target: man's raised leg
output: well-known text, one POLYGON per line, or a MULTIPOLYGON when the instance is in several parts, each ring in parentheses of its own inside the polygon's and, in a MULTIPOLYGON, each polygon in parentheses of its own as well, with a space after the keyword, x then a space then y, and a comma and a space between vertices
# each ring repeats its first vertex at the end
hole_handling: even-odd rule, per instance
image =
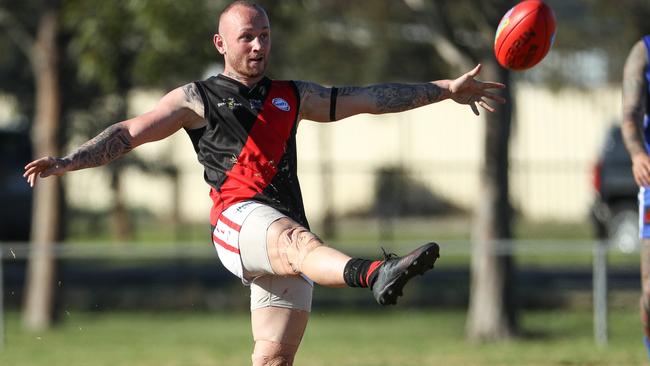
POLYGON ((377 302, 382 305, 395 304, 398 296, 402 296, 403 286, 413 277, 422 274, 432 268, 439 255, 439 246, 434 243, 428 243, 401 257, 386 254, 383 260, 369 260, 351 257, 337 250, 327 246, 315 235, 294 221, 285 217, 274 222, 270 225, 267 235, 267 250, 270 263, 275 274, 284 275, 292 275, 303 274, 318 284, 331 287, 368 287, 373 290, 373 294, 377 302))

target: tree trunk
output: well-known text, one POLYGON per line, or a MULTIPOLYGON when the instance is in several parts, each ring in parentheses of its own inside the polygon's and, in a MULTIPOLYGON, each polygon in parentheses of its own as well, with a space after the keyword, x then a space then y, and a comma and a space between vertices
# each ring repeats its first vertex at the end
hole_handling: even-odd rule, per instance
POLYGON ((318 140, 321 153, 320 159, 321 191, 321 196, 323 204, 324 215, 322 219, 322 236, 326 241, 335 239, 337 236, 337 225, 334 204, 334 184, 332 164, 332 146, 331 142, 332 138, 330 129, 323 128, 319 131, 318 140))
POLYGON ((484 167, 481 173, 480 199, 475 214, 475 222, 473 230, 472 247, 470 302, 467 323, 467 335, 470 340, 479 341, 495 340, 511 337, 517 333, 517 318, 514 293, 514 265, 512 252, 498 241, 512 239, 512 211, 509 198, 508 159, 512 109, 514 102, 510 91, 512 86, 508 71, 500 68, 492 58, 483 61, 482 79, 502 82, 509 86, 502 94, 509 102, 497 109, 496 113, 486 113, 485 158, 484 167))
MULTIPOLYGON (((59 235, 59 181, 55 177, 39 181, 35 188, 33 210, 31 238, 31 246, 26 283, 24 326, 31 330, 41 330, 50 326, 52 317, 55 261, 53 250, 59 235)), ((60 97, 59 93, 57 35, 58 31, 58 9, 55 1, 48 1, 39 21, 38 34, 31 55, 31 60, 36 86, 36 111, 32 138, 36 156, 58 156, 59 151, 58 140, 58 133, 60 114, 60 97)))
MULTIPOLYGON (((113 162, 107 166, 111 175, 111 182, 110 186, 113 198, 113 206, 111 210, 111 230, 112 238, 119 244, 125 244, 129 242, 133 239, 133 227, 132 218, 124 198, 124 191, 123 174, 127 166, 124 160, 119 160, 113 162)), ((120 89, 120 96, 115 113, 115 120, 119 121, 126 119, 127 113, 127 100, 124 96, 128 94, 128 86, 120 89)))
POLYGON ((128 209, 127 209, 124 198, 124 190, 122 180, 122 176, 123 170, 119 162, 114 162, 112 167, 110 168, 111 178, 111 189, 113 193, 113 206, 111 211, 112 237, 120 245, 128 243, 133 237, 133 227, 128 209))

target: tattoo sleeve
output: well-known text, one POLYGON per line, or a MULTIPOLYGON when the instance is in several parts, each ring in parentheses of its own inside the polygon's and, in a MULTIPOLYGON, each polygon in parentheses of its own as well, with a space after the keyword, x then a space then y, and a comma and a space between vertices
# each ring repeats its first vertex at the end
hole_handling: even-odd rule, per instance
POLYGON ((386 113, 399 112, 412 109, 433 103, 441 100, 442 92, 441 88, 436 85, 431 83, 419 84, 404 84, 391 83, 387 84, 381 84, 364 87, 344 87, 340 88, 338 93, 339 97, 364 95, 370 98, 376 109, 374 113, 386 113))
POLYGON ((632 156, 645 151, 643 143, 641 128, 644 113, 645 113, 644 107, 647 90, 647 84, 644 73, 645 68, 648 62, 644 43, 641 41, 635 45, 627 59, 625 64, 623 80, 623 116, 621 128, 625 145, 630 155, 632 156))
POLYGON ((82 145, 75 151, 62 159, 61 163, 67 166, 69 170, 76 170, 104 165, 114 160, 132 150, 131 137, 128 132, 122 125, 118 123, 109 127, 94 138, 82 145))

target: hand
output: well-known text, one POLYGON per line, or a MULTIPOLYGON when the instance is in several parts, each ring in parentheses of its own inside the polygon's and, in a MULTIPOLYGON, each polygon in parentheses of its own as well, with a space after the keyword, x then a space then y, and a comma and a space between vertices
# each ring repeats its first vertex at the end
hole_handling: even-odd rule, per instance
POLYGON ((48 156, 32 161, 24 167, 25 171, 23 175, 27 180, 31 187, 35 186, 37 177, 45 178, 51 175, 61 176, 68 171, 68 164, 65 163, 64 159, 50 157, 48 156))
POLYGON ((634 177, 637 184, 641 187, 646 187, 650 186, 650 156, 644 152, 640 152, 633 156, 632 159, 633 166, 632 167, 634 177))
POLYGON ((460 104, 468 104, 476 116, 480 115, 477 105, 490 112, 495 112, 494 108, 488 104, 486 99, 490 99, 498 103, 503 104, 507 101, 503 98, 486 90, 489 89, 502 89, 506 87, 503 83, 489 82, 483 82, 475 79, 481 69, 481 64, 478 64, 473 70, 452 81, 449 86, 450 98, 460 104))

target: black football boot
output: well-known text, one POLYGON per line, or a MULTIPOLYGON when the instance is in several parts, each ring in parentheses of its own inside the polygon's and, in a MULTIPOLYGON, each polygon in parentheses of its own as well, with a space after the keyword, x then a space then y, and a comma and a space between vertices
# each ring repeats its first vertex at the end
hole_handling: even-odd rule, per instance
POLYGON ((425 272, 433 268, 435 262, 439 256, 439 248, 438 244, 432 242, 424 245, 414 250, 405 256, 399 257, 394 254, 387 254, 384 252, 386 259, 377 270, 378 271, 377 278, 372 287, 373 294, 377 302, 381 305, 392 305, 396 304, 397 298, 403 294, 402 289, 409 280, 416 275, 421 275, 425 272))

